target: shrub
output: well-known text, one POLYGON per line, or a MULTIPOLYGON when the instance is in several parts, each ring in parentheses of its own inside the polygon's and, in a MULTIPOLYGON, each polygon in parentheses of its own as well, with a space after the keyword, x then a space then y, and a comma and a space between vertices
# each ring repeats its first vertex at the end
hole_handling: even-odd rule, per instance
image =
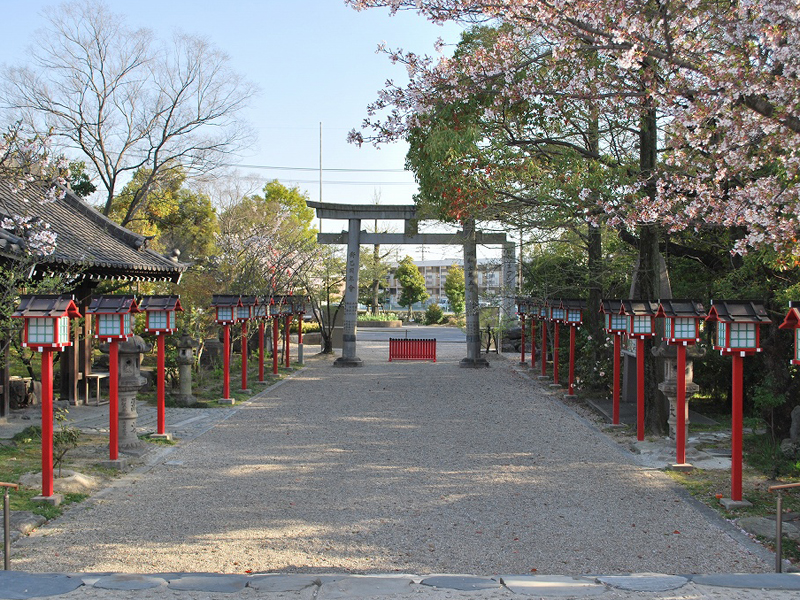
POLYGON ((432 304, 426 309, 425 314, 424 321, 426 325, 430 325, 437 324, 441 322, 444 316, 443 312, 441 308, 438 304, 432 304))

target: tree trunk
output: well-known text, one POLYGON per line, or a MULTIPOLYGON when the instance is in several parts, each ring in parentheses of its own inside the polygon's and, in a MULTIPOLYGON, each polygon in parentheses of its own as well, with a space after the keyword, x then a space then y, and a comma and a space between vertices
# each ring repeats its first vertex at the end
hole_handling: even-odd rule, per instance
MULTIPOLYGON (((634 298, 657 300, 661 295, 661 258, 659 250, 659 226, 655 224, 644 224, 639 227, 639 261, 634 298)), ((653 434, 662 435, 668 432, 669 405, 666 399, 658 388, 663 362, 652 355, 652 348, 660 343, 660 338, 652 338, 645 341, 645 428, 653 434)), ((655 202, 656 194, 657 138, 657 112, 651 97, 645 96, 640 124, 640 170, 649 202, 655 202)), ((654 77, 654 66, 651 61, 645 59, 643 73, 645 89, 649 78, 654 77)))

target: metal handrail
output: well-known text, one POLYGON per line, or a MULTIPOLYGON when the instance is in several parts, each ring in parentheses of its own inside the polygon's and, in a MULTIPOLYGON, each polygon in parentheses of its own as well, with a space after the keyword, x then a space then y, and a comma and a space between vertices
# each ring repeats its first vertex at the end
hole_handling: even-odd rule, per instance
POLYGON ((795 488, 800 488, 800 483, 794 483, 792 484, 786 484, 770 486, 768 489, 769 492, 777 492, 776 507, 776 573, 782 573, 782 491, 795 488))
POLYGON ((4 488, 4 500, 3 504, 4 518, 4 570, 10 570, 10 510, 9 489, 19 490, 19 484, 0 482, 0 487, 4 488))

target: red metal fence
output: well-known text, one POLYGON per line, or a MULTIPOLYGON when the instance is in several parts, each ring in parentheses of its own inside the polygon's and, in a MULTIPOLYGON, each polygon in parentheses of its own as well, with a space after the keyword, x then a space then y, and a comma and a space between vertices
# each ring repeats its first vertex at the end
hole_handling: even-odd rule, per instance
POLYGON ((395 339, 389 338, 389 361, 396 360, 430 360, 436 363, 436 339, 395 339))

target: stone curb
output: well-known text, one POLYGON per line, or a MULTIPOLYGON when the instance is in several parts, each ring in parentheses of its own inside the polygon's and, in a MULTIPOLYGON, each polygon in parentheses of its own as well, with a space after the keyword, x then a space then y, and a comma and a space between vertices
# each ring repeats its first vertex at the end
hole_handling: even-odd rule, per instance
POLYGON ((725 574, 680 576, 648 573, 642 574, 574 577, 545 575, 511 575, 488 577, 443 574, 424 576, 406 574, 372 575, 331 574, 324 575, 304 574, 255 574, 251 575, 175 573, 159 574, 100 573, 96 574, 64 574, 0 571, 0 600, 15 600, 67 594, 81 587, 121 591, 134 591, 158 588, 187 592, 233 594, 250 588, 258 592, 287 593, 312 589, 315 597, 332 600, 418 593, 423 587, 444 592, 507 591, 517 595, 544 597, 585 597, 598 595, 613 589, 644 593, 666 592, 680 589, 690 583, 718 588, 761 590, 800 590, 800 574, 725 574))

